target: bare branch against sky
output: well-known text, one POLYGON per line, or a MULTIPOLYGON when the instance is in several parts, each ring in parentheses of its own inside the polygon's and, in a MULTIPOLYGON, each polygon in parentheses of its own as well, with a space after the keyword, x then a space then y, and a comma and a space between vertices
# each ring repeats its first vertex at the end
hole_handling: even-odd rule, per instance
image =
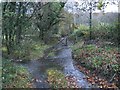
MULTIPOLYGON (((90 3, 91 2, 97 2, 100 0, 68 0, 66 6, 65 4, 66 7, 64 8, 67 8, 69 12, 75 12, 76 10, 75 9, 76 7, 80 9, 82 8, 80 7, 84 5, 81 5, 86 2, 90 3), (78 6, 75 5, 76 3, 77 5, 78 6)), ((119 0, 103 0, 104 3, 107 3, 106 7, 104 8, 104 12, 118 12, 118 4, 119 0), (109 2, 109 3, 108 4, 108 2, 109 2)), ((94 12, 101 12, 101 10, 95 9, 94 12)))
MULTIPOLYGON (((70 7, 74 8, 74 3, 77 2, 78 4, 81 4, 82 2, 86 1, 86 0, 0 0, 0 2, 15 2, 18 1, 18 2, 26 2, 27 1, 27 2, 67 2, 67 5, 66 5, 67 7, 71 6, 70 7), (67 6, 67 5, 69 5, 69 6, 67 6), (68 4, 69 3, 69 4, 68 4)), ((120 6, 118 7, 118 1, 120 5, 120 3, 119 0, 103 0, 103 2, 111 2, 112 4, 107 5, 107 7, 105 8, 105 12, 118 12, 120 9, 118 10, 118 8, 120 8, 120 6), (114 2, 114 4, 112 2, 114 2)), ((99 0, 87 0, 87 1, 89 1, 89 2, 93 2, 93 1, 99 1, 99 0)), ((95 12, 100 12, 100 10, 95 10, 95 12)), ((68 10, 71 11, 71 9, 68 10)))

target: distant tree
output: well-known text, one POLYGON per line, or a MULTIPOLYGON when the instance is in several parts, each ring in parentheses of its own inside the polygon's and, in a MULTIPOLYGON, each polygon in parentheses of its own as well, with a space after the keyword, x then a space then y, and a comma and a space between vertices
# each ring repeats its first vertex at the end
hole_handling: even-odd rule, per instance
POLYGON ((3 8, 3 13, 2 11, 3 15, 2 22, 3 31, 2 29, 3 41, 4 41, 3 44, 4 45, 7 47, 8 54, 10 54, 11 51, 12 53, 14 45, 16 45, 20 43, 21 38, 23 31, 21 31, 25 28, 26 18, 26 12, 27 12, 26 8, 28 4, 25 2, 4 2, 3 4, 2 2, 3 8))
POLYGON ((68 11, 63 10, 62 13, 62 14, 64 17, 62 21, 60 22, 59 26, 61 34, 68 34, 72 33, 73 29, 73 25, 72 27, 73 23, 73 21, 72 23, 73 19, 72 14, 67 12, 68 11))
POLYGON ((35 21, 36 25, 39 29, 39 37, 43 40, 44 40, 46 36, 50 36, 47 34, 51 34, 49 33, 53 30, 51 29, 55 26, 54 25, 60 24, 59 23, 62 19, 61 13, 63 6, 64 8, 65 3, 60 2, 56 2, 52 3, 53 2, 48 2, 44 3, 40 2, 35 4, 37 4, 37 6, 33 9, 36 9, 37 10, 35 14, 35 21))
MULTIPOLYGON (((21 45, 21 41, 24 36, 26 32, 30 34, 30 35, 32 34, 29 29, 33 28, 36 25, 38 29, 37 29, 39 32, 39 38, 40 36, 42 40, 45 41, 45 38, 53 32, 53 27, 58 24, 61 20, 62 16, 61 15, 62 8, 64 7, 65 3, 61 2, 54 2, 56 3, 50 2, 3 2, 2 4, 3 8, 2 6, 3 13, 2 11, 3 16, 2 21, 2 25, 3 45, 4 45, 8 48, 7 49, 8 54, 12 53, 12 52, 14 49, 15 45, 21 45)), ((34 31, 34 30, 35 29, 31 30, 34 31)))
POLYGON ((92 15, 93 11, 95 11, 97 9, 102 10, 104 12, 105 7, 109 4, 115 4, 117 3, 113 0, 109 1, 105 0, 83 0, 80 5, 77 1, 74 6, 76 7, 78 13, 79 11, 88 12, 89 12, 89 21, 90 35, 90 39, 92 39, 92 36, 91 38, 92 35, 91 36, 92 33, 91 29, 92 27, 92 15))

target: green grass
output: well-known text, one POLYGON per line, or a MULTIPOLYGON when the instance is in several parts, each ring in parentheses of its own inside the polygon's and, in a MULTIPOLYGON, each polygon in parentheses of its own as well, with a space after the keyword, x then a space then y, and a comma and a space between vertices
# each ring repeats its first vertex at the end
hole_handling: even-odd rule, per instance
POLYGON ((48 81, 52 89, 53 88, 66 88, 67 86, 67 82, 65 78, 65 75, 61 72, 53 68, 49 69, 47 71, 48 78, 48 81))
POLYGON ((90 44, 92 45, 85 45, 81 48, 80 48, 75 51, 74 52, 74 48, 76 48, 76 45, 74 45, 72 49, 73 49, 73 52, 75 56, 75 59, 82 64, 83 62, 84 64, 82 65, 86 67, 86 68, 95 70, 96 68, 99 72, 99 69, 103 75, 109 75, 113 73, 116 73, 118 71, 118 67, 119 67, 117 55, 118 55, 118 48, 116 47, 107 46, 103 47, 97 47, 96 45, 90 44))
POLYGON ((30 82, 31 77, 27 70, 25 70, 27 69, 21 66, 14 65, 11 61, 7 59, 3 59, 2 62, 3 62, 2 75, 2 82, 3 88, 31 88, 32 86, 31 80, 30 82))
POLYGON ((30 58, 33 59, 37 59, 41 58, 44 54, 44 50, 46 50, 49 46, 50 48, 50 45, 40 44, 42 43, 38 43, 32 46, 33 47, 30 51, 30 58))
POLYGON ((79 49, 77 48, 81 48, 83 46, 84 42, 81 40, 72 46, 71 47, 73 51, 79 49))
POLYGON ((45 50, 51 46, 52 45, 48 45, 41 43, 43 42, 37 41, 39 42, 31 41, 24 41, 24 43, 23 41, 21 45, 15 45, 13 48, 13 50, 8 57, 7 52, 7 50, 5 46, 4 46, 1 48, 0 48, 3 52, 3 56, 6 57, 11 58, 17 60, 19 59, 23 61, 24 62, 26 62, 30 60, 40 59, 43 55, 44 54, 44 50, 45 50))
MULTIPOLYGON (((101 77, 108 81, 109 82, 115 83, 115 85, 117 85, 119 87, 118 75, 115 76, 113 75, 118 74, 120 69, 119 58, 120 54, 118 50, 118 47, 113 46, 109 45, 102 46, 102 47, 91 44, 92 45, 83 45, 83 47, 78 49, 75 51, 73 51, 74 57, 74 59, 77 63, 78 64, 83 67, 87 69, 88 70, 90 70, 90 73, 88 74, 93 74, 93 73, 99 77, 101 77), (114 76, 114 79, 113 77, 114 76)), ((72 49, 74 50, 75 47, 76 49, 76 45, 74 45, 72 49)))
POLYGON ((0 47, 0 50, 4 52, 8 51, 7 50, 7 48, 5 47, 0 47))

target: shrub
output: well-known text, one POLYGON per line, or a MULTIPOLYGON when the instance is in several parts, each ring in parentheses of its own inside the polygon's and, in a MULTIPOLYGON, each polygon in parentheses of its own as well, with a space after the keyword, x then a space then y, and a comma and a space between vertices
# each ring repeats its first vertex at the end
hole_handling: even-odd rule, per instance
POLYGON ((113 39, 116 43, 117 42, 118 36, 118 26, 117 28, 118 23, 109 24, 107 23, 100 23, 97 25, 92 27, 92 34, 93 32, 92 37, 97 38, 108 40, 112 40, 113 42, 113 39))
POLYGON ((23 42, 22 40, 20 45, 15 45, 14 48, 13 53, 11 53, 12 58, 15 59, 22 60, 22 62, 26 62, 33 59, 38 59, 42 57, 44 53, 44 50, 48 48, 50 46, 48 45, 47 45, 41 42, 42 41, 36 41, 38 42, 31 40, 33 39, 28 38, 30 39, 26 38, 28 39, 24 39, 23 42))
POLYGON ((87 26, 82 24, 80 25, 76 28, 75 28, 70 36, 70 38, 73 42, 75 39, 76 42, 80 40, 82 38, 89 38, 89 34, 90 36, 89 32, 90 34, 89 26, 87 26))
POLYGON ((108 46, 110 47, 107 46, 102 48, 100 47, 98 47, 94 45, 88 45, 84 47, 79 49, 73 53, 76 55, 76 60, 81 63, 81 62, 84 63, 85 63, 84 66, 93 70, 96 69, 98 72, 99 70, 102 75, 110 76, 110 77, 115 73, 117 73, 119 65, 118 67, 118 57, 117 59, 118 52, 117 48, 112 47, 108 46))

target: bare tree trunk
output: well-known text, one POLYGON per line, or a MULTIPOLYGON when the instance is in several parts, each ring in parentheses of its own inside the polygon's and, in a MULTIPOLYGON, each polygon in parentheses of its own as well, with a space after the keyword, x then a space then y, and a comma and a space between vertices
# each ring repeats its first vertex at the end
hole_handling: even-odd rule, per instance
POLYGON ((90 34, 90 41, 92 38, 92 30, 91 32, 92 26, 92 3, 90 1, 90 9, 89 18, 90 16, 89 22, 90 34))
POLYGON ((16 36, 16 44, 20 43, 21 30, 21 26, 20 23, 21 25, 20 16, 21 12, 22 2, 19 2, 18 10, 17 14, 18 12, 17 16, 16 27, 17 25, 16 36))

